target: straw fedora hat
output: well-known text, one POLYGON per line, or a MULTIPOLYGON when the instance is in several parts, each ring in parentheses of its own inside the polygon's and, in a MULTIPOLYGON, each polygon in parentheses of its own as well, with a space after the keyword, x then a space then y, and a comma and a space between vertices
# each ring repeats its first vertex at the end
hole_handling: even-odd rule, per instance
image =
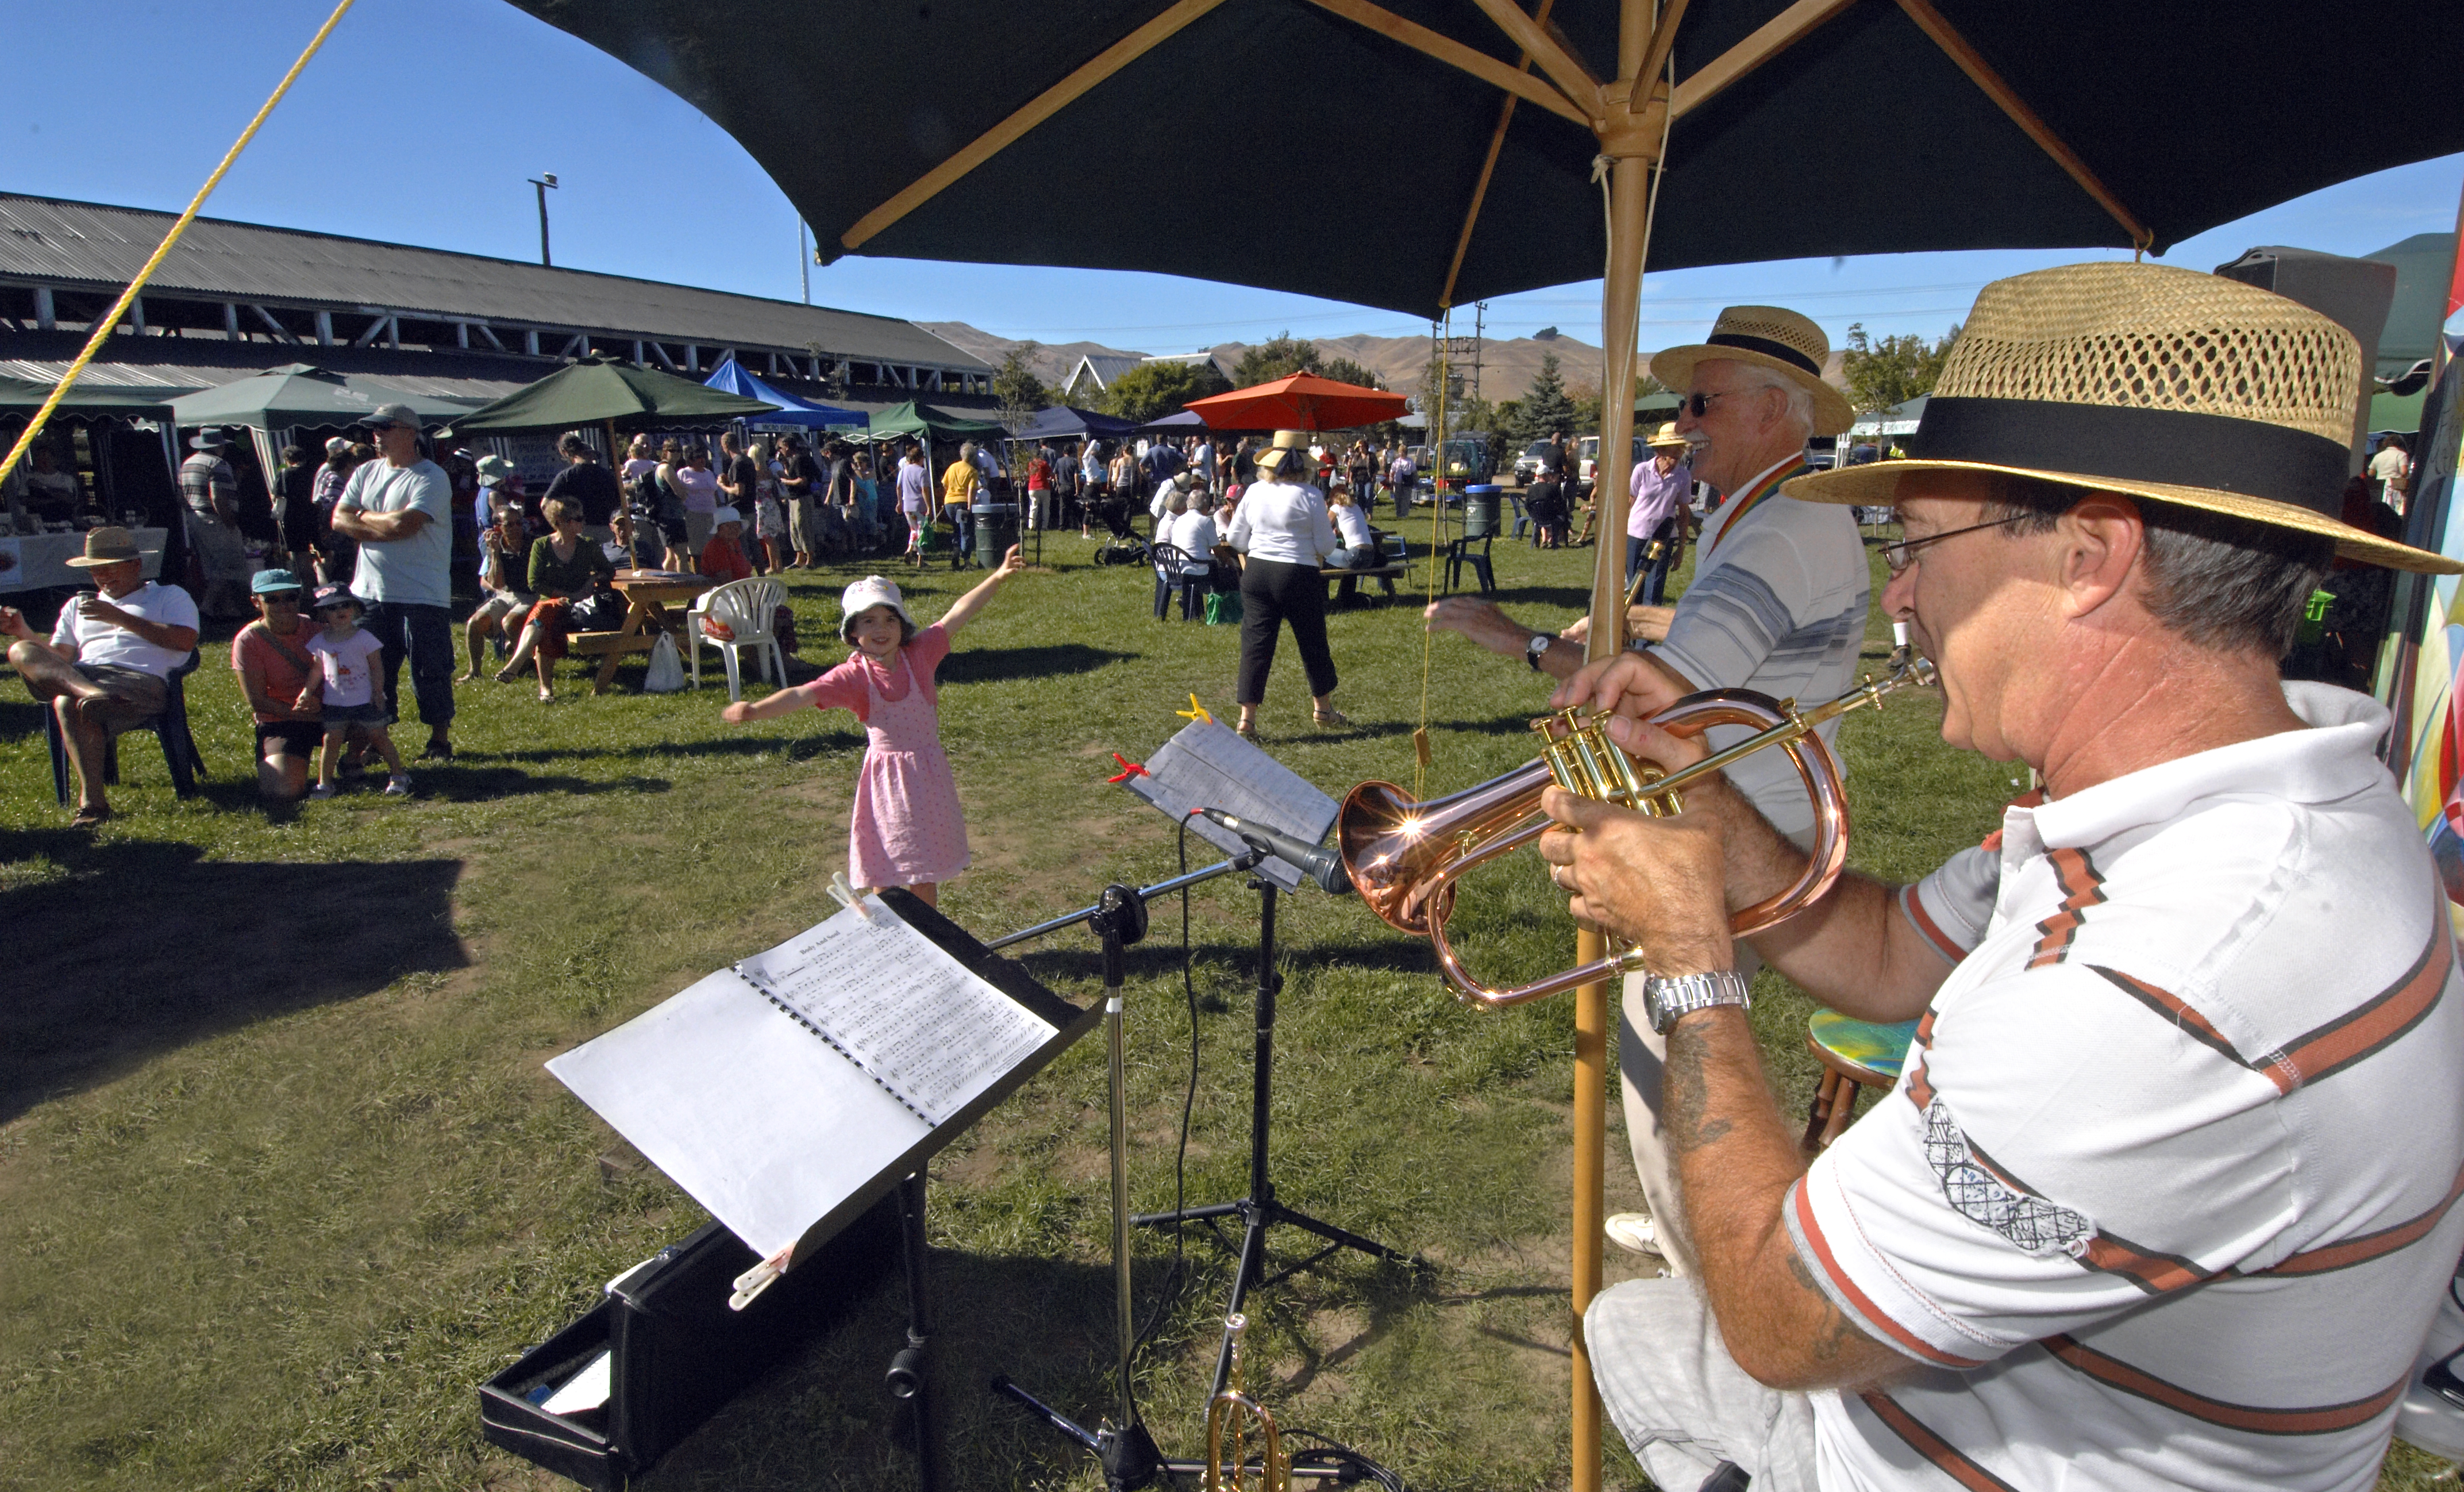
POLYGON ((59 561, 70 567, 82 568, 102 567, 140 560, 152 551, 141 551, 130 530, 118 526, 102 526, 87 531, 83 555, 59 561))
POLYGON ((2351 430, 2363 375, 2358 342, 2341 324, 2295 301, 2221 276, 2157 265, 2104 262, 2059 267, 1995 281, 1981 293, 1907 446, 1909 456, 1795 479, 1782 491, 1803 500, 1881 506, 1896 504, 1902 476, 1922 471, 1969 471, 2015 475, 2214 512, 2332 538, 2344 559, 2417 572, 2464 574, 2463 564, 2342 522, 2351 430))
POLYGON ((1254 459, 1256 464, 1281 476, 1287 467, 1297 464, 1305 468, 1310 464, 1309 453, 1311 433, 1301 430, 1279 430, 1274 433, 1270 446, 1258 453, 1254 459))
POLYGON ((1686 436, 1679 432, 1674 421, 1661 424, 1646 442, 1653 449, 1689 447, 1691 443, 1686 436))
POLYGON ((1706 342, 1665 348, 1654 356, 1649 366, 1654 377, 1670 390, 1689 390, 1697 362, 1717 360, 1738 362, 1777 372, 1808 390, 1814 400, 1814 434, 1834 435, 1849 430, 1856 417, 1844 394, 1821 377, 1831 352, 1826 335, 1810 318, 1784 308, 1746 305, 1723 309, 1706 342))

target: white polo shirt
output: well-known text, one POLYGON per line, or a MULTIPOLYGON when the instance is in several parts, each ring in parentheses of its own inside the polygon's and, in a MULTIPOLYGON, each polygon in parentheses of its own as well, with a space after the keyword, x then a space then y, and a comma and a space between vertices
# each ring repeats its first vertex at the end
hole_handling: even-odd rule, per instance
MULTIPOLYGON (((1700 689, 1741 688, 1810 705, 1832 699, 1855 685, 1870 598, 1868 560, 1852 515, 1840 505, 1804 502, 1773 493, 1754 500, 1770 481, 1799 465, 1794 454, 1749 481, 1707 522, 1693 580, 1679 599, 1666 639, 1652 648, 1700 689)), ((1765 750, 1727 768, 1728 780, 1783 834, 1802 834, 1813 827, 1813 808, 1793 767, 1781 752, 1765 750)), ((1752 734, 1744 727, 1722 727, 1705 734, 1712 750, 1724 750, 1752 734)), ((1817 728, 1826 745, 1837 745, 1837 719, 1817 728)))
MULTIPOLYGON (((108 622, 88 620, 82 614, 82 596, 61 606, 51 640, 55 647, 74 646, 78 663, 124 667, 165 679, 187 659, 187 653, 159 647, 126 628, 108 622)), ((195 601, 181 587, 149 581, 110 604, 156 625, 192 628, 200 625, 195 601)))
POLYGON ((2372 750, 2389 716, 2370 698, 2318 684, 2287 684, 2287 702, 2313 726, 2180 758, 2007 817, 1997 845, 1963 853, 1903 897, 1902 910, 1947 955, 1974 941, 1930 1003, 1898 1086, 1816 1160, 1785 1209, 1798 1256, 1843 1312, 1928 1369, 1874 1392, 1815 1393, 1819 1484, 1827 1490, 1944 1486, 2104 1489, 2369 1489, 2415 1355, 2464 1242, 2464 1022, 2447 904, 2425 843, 2372 750))

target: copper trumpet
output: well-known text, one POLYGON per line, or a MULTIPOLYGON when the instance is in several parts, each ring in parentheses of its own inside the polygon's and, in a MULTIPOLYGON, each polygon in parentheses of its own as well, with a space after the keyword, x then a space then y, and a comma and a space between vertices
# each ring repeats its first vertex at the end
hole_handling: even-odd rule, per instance
POLYGON ((1659 817, 1681 812, 1683 789, 1757 751, 1777 747, 1795 764, 1815 810, 1815 837, 1805 871, 1791 888, 1737 912, 1731 923, 1739 937, 1764 930, 1803 910, 1830 888, 1844 863, 1847 845, 1846 801, 1838 762, 1814 731, 1824 722, 1904 688, 1933 686, 1934 667, 1923 657, 1895 655, 1893 672, 1810 709, 1742 689, 1707 691, 1686 696, 1654 717, 1653 724, 1683 735, 1725 724, 1752 727, 1758 734, 1671 775, 1631 757, 1606 737, 1603 717, 1569 709, 1531 722, 1543 744, 1540 757, 1483 784, 1428 802, 1416 802, 1397 785, 1380 781, 1362 782, 1346 797, 1337 820, 1338 847, 1353 886, 1365 903, 1391 927, 1431 938, 1446 979, 1468 1000, 1493 1007, 1522 1003, 1640 968, 1632 947, 1521 987, 1501 989, 1485 985, 1468 974, 1445 934, 1458 879, 1476 866, 1531 842, 1551 825, 1536 804, 1550 785, 1659 817))

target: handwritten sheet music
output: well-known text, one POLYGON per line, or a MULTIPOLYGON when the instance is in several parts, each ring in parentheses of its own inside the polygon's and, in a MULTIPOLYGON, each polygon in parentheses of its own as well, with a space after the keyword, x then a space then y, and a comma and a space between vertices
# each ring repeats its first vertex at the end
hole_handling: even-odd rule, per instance
MULTIPOLYGON (((1126 786, 1176 819, 1201 807, 1213 807, 1316 844, 1326 833, 1339 811, 1336 801, 1224 725, 1197 719, 1159 748, 1147 761, 1148 776, 1131 776, 1126 786)), ((1191 831, 1231 856, 1245 852, 1247 845, 1239 836, 1200 817, 1188 820, 1191 831)), ((1300 873, 1280 860, 1269 857, 1257 871, 1289 890, 1299 887, 1300 873)))
POLYGON ((938 1126, 1057 1033, 1052 1025, 969 972, 945 951, 889 911, 877 898, 867 897, 870 921, 849 910, 735 967, 741 976, 807 1021, 931 1124, 938 1126))

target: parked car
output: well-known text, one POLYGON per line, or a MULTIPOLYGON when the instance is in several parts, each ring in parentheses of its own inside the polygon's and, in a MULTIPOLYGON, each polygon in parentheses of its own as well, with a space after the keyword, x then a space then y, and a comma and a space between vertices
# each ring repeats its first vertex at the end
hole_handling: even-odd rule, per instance
POLYGON ((1551 447, 1551 443, 1545 439, 1532 442, 1514 463, 1513 472, 1514 484, 1526 487, 1534 480, 1551 447))
MULTIPOLYGON (((1577 498, 1591 491, 1594 484, 1599 440, 1598 436, 1585 436, 1578 443, 1577 498)), ((1644 434, 1638 432, 1632 436, 1632 454, 1627 467, 1628 471, 1644 459, 1648 452, 1647 440, 1644 434)))

